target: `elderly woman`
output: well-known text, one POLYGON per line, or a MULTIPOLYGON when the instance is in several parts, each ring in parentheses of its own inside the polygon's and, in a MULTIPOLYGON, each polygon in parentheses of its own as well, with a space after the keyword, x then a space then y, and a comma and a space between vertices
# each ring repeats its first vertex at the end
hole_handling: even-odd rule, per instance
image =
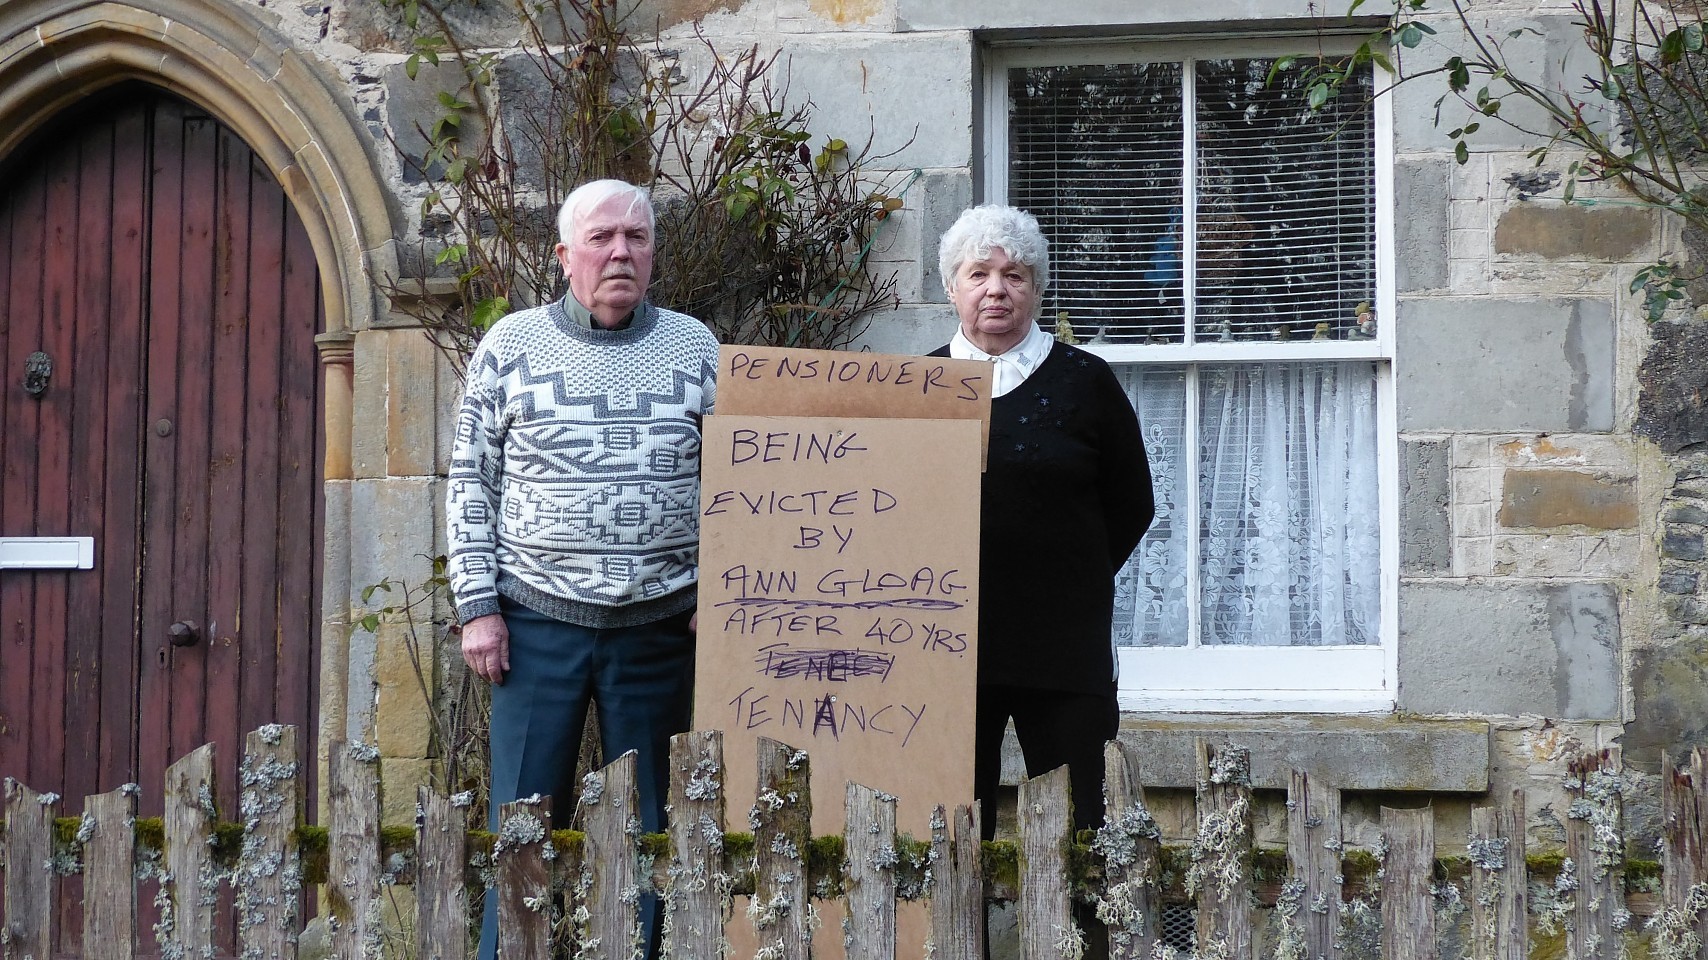
POLYGON ((941 274, 960 321, 951 341, 932 355, 992 361, 995 366, 989 450, 982 488, 975 786, 987 839, 994 828, 1001 742, 1011 717, 1031 776, 1069 765, 1076 830, 1096 826, 1103 820, 1102 745, 1117 734, 1116 668, 1112 644, 1114 580, 1155 514, 1150 473, 1135 410, 1105 361, 1057 340, 1035 323, 1049 275, 1048 245, 1034 216, 1013 207, 988 205, 967 209, 940 240, 941 274))

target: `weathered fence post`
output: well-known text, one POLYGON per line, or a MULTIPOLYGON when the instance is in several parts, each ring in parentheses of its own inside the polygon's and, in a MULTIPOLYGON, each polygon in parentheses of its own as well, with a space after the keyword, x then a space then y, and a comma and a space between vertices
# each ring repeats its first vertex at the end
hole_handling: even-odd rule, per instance
POLYGON ((1097 907, 1098 918, 1108 926, 1111 960, 1149 960, 1160 932, 1159 846, 1161 833, 1145 802, 1136 746, 1114 739, 1105 746, 1105 822, 1096 845, 1104 860, 1104 891, 1097 907))
POLYGON ((372 745, 334 741, 329 746, 329 805, 331 809, 328 842, 328 889, 333 925, 335 954, 344 960, 378 960, 382 943, 379 891, 379 836, 380 816, 378 752, 372 745))
POLYGON ((1382 960, 1435 960, 1437 954, 1432 881, 1435 862, 1433 809, 1395 809, 1383 807, 1380 811, 1382 834, 1386 850, 1383 862, 1381 892, 1382 910, 1382 960))
POLYGON ((727 946, 724 924, 730 878, 725 874, 723 839, 725 805, 722 733, 717 731, 682 733, 671 738, 670 833, 673 858, 669 867, 665 909, 665 932, 674 960, 723 960, 727 946))
POLYGON ((136 788, 125 787, 108 793, 87 797, 78 835, 82 846, 84 895, 83 906, 83 957, 107 960, 131 960, 135 950, 136 897, 134 822, 136 807, 136 788))
POLYGON ((416 956, 420 960, 466 960, 468 953, 468 896, 463 877, 467 854, 465 814, 449 799, 424 785, 418 792, 421 816, 416 835, 416 880, 417 914, 415 934, 416 956))
POLYGON ((1065 765, 1041 776, 1022 781, 1019 788, 1020 875, 1019 879, 1018 918, 1021 960, 1074 960, 1082 955, 1084 940, 1071 915, 1071 892, 1067 880, 1066 847, 1071 837, 1070 779, 1065 765))
POLYGON ((1197 833, 1190 852, 1192 862, 1187 873, 1187 889, 1198 897, 1196 929, 1199 956, 1236 960, 1249 960, 1253 955, 1250 864, 1253 841, 1251 820, 1249 751, 1235 746, 1213 747, 1201 739, 1196 742, 1197 764, 1197 833))
POLYGON ((896 847, 896 799, 871 788, 848 782, 845 793, 847 913, 844 943, 848 960, 894 960, 896 953, 896 873, 899 857, 896 847))
POLYGON ((637 911, 639 905, 636 834, 640 822, 638 812, 637 753, 631 750, 616 758, 599 771, 585 775, 578 810, 585 824, 586 839, 585 862, 594 865, 583 903, 589 912, 588 937, 599 941, 608 957, 630 956, 632 947, 643 947, 637 911))
POLYGON ((1624 859, 1621 762, 1619 749, 1611 748, 1570 763, 1567 790, 1570 801, 1566 822, 1566 854, 1576 871, 1572 921, 1568 934, 1568 953, 1576 960, 1613 960, 1620 954, 1618 938, 1629 920, 1624 907, 1622 870, 1624 859))
POLYGON ((1277 908, 1284 930, 1295 930, 1302 938, 1303 956, 1316 960, 1338 960, 1342 951, 1338 933, 1342 903, 1342 861, 1341 800, 1340 791, 1303 771, 1293 770, 1288 795, 1288 850, 1291 866, 1290 877, 1277 908))
POLYGON ((1471 960, 1526 960, 1528 949, 1527 905, 1528 895, 1528 872, 1526 864, 1525 799, 1522 789, 1513 791, 1507 804, 1497 807, 1477 807, 1472 810, 1472 836, 1469 843, 1471 910, 1471 960))
POLYGON ((810 763, 806 753, 769 738, 758 739, 756 799, 750 818, 755 844, 755 890, 749 909, 760 949, 776 947, 775 960, 808 960, 812 934, 808 876, 808 847, 811 837, 810 763))
POLYGON ((52 855, 52 825, 57 812, 57 797, 51 794, 39 794, 11 778, 5 780, 5 812, 7 823, 5 838, 6 865, 5 886, 6 925, 0 941, 6 960, 21 960, 27 956, 41 960, 52 956, 54 915, 58 880, 49 867, 52 855))
MULTIPOLYGON (((497 955, 508 960, 550 960, 551 873, 547 854, 552 826, 552 798, 535 796, 500 805, 498 834, 493 848, 494 870, 497 887, 497 955)), ((620 945, 613 945, 612 956, 626 956, 620 945)), ((564 908, 574 914, 577 904, 566 901, 564 908)), ((597 869, 589 856, 582 869, 597 869)), ((588 938, 580 937, 583 947, 588 938)))
POLYGON ((1662 770, 1663 854, 1664 908, 1656 924, 1656 955, 1679 957, 1692 934, 1699 945, 1694 955, 1701 960, 1708 960, 1708 796, 1708 751, 1698 747, 1690 752, 1687 772, 1680 772, 1669 758, 1663 755, 1662 770))
POLYGON ((985 906, 982 875, 982 838, 978 808, 976 804, 956 808, 952 834, 943 806, 934 808, 932 820, 934 864, 930 906, 933 955, 938 960, 985 960, 984 937, 985 906))
POLYGON ((269 725, 248 734, 244 759, 239 771, 240 811, 244 829, 244 841, 234 883, 238 926, 243 960, 294 960, 300 923, 301 870, 297 834, 301 808, 296 727, 269 725))
POLYGON ((157 934, 162 951, 189 957, 212 956, 214 920, 218 891, 218 873, 214 866, 211 840, 218 817, 215 795, 214 746, 208 743, 170 766, 166 773, 165 819, 166 873, 161 882, 160 896, 161 918, 157 934))

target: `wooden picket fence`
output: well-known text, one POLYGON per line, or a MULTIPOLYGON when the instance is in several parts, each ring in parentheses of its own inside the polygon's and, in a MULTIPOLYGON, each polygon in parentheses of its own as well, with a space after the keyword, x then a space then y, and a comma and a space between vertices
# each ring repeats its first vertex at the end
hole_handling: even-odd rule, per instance
POLYGON ((1106 771, 1108 824, 1088 850, 1072 843, 1065 769, 1021 784, 1018 841, 981 846, 976 808, 937 809, 928 841, 897 837, 894 797, 855 784, 846 786, 847 828, 841 838, 812 838, 809 757, 785 745, 762 739, 752 835, 725 833, 721 734, 687 733, 672 741, 671 820, 667 836, 637 836, 634 758, 625 756, 587 779, 579 803, 583 831, 553 831, 549 798, 508 805, 497 837, 466 833, 467 812, 452 799, 422 791, 414 839, 381 836, 377 755, 370 747, 336 744, 331 754, 328 828, 301 826, 295 730, 271 726, 249 735, 240 771, 239 822, 222 825, 212 796, 213 748, 203 747, 169 768, 163 822, 137 822, 135 787, 86 798, 81 819, 56 824, 57 799, 6 781, 3 956, 8 960, 78 956, 130 960, 137 948, 169 957, 215 957, 216 912, 234 907, 238 957, 268 960, 295 958, 304 884, 324 883, 337 958, 379 958, 386 939, 381 901, 388 883, 413 883, 417 905, 412 937, 416 960, 463 960, 470 955, 470 920, 483 884, 498 889, 502 955, 507 960, 546 960, 567 937, 575 957, 629 957, 638 937, 637 894, 650 881, 664 899, 669 956, 683 960, 722 960, 734 894, 749 893, 755 940, 766 960, 806 960, 814 936, 809 901, 831 895, 844 898, 851 921, 840 932, 850 960, 894 957, 897 899, 927 899, 933 958, 983 958, 986 899, 1014 900, 1023 959, 1074 958, 1080 947, 1072 912, 1076 881, 1108 927, 1110 957, 1133 960, 1157 957, 1164 899, 1196 899, 1195 958, 1251 959, 1257 937, 1277 960, 1339 960, 1352 952, 1345 926, 1349 904, 1380 898, 1380 956, 1386 960, 1425 960, 1438 956, 1435 916, 1444 886, 1465 882, 1470 920, 1465 956, 1483 960, 1526 960, 1534 925, 1555 926, 1573 960, 1619 960, 1627 936, 1646 933, 1657 959, 1708 958, 1708 755, 1698 749, 1664 784, 1665 845, 1660 887, 1636 920, 1627 904, 1618 753, 1608 751, 1572 766, 1565 858, 1537 884, 1526 859, 1523 794, 1475 811, 1465 858, 1438 861, 1430 809, 1382 809, 1379 869, 1367 870, 1341 846, 1341 793, 1305 772, 1293 772, 1288 798, 1288 851, 1277 878, 1252 869, 1269 854, 1254 851, 1247 752, 1200 742, 1196 838, 1185 853, 1165 849, 1145 804, 1138 757, 1130 745, 1110 743, 1106 771), (80 872, 82 931, 54 931, 56 888, 73 871, 80 872), (160 922, 138 931, 138 895, 144 884, 156 884, 160 922))

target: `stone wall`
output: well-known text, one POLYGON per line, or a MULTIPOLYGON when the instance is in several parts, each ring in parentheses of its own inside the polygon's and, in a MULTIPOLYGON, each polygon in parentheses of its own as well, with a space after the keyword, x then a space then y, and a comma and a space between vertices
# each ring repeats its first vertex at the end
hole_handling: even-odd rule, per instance
MULTIPOLYGON (((1623 741, 1634 766, 1658 770, 1658 750, 1708 740, 1708 463, 1695 445, 1707 437, 1700 329, 1671 321, 1650 331, 1632 305, 1627 283, 1641 265, 1681 249, 1674 229, 1605 188, 1579 188, 1590 204, 1564 205, 1558 187, 1567 156, 1532 164, 1525 137, 1487 121, 1461 166, 1443 129, 1463 122, 1448 104, 1439 127, 1430 121, 1441 89, 1428 80, 1395 92, 1391 141, 1382 148, 1394 165, 1395 415, 1400 461, 1397 708, 1407 721, 1486 723, 1489 748, 1474 783, 1554 792, 1569 755, 1623 741)), ((918 352, 945 341, 954 324, 936 270, 936 238, 965 205, 983 199, 981 58, 989 43, 1039 39, 1316 30, 1307 5, 1278 0, 1211 0, 1186 6, 1110 0, 965 0, 643 0, 633 22, 657 25, 660 41, 692 79, 702 35, 723 50, 779 51, 795 92, 814 101, 818 131, 894 152, 881 174, 906 200, 875 248, 876 269, 898 273, 901 306, 872 320, 861 344, 885 352, 918 352)), ((386 579, 420 583, 426 557, 443 551, 440 517, 447 417, 458 383, 441 357, 382 307, 373 321, 354 323, 348 473, 328 480, 328 628, 344 631, 363 606, 361 588, 386 579)), ((391 11, 369 0, 251 3, 240 4, 345 96, 349 125, 366 139, 373 179, 391 216, 383 229, 406 247, 416 237, 422 184, 399 163, 389 139, 407 140, 436 114, 433 77, 407 78, 404 39, 391 11)), ((424 733, 422 697, 397 624, 371 635, 356 631, 325 685, 329 732, 378 741, 387 755, 387 795, 406 797, 429 772, 436 747, 424 733)), ((1558 5, 1500 0, 1478 8, 1503 30, 1533 27, 1510 47, 1534 75, 1572 84, 1582 71, 1578 32, 1558 5)), ((500 3, 452 7, 457 27, 493 50, 514 50, 516 18, 500 3)), ((1435 773, 1396 771, 1394 788, 1440 789, 1435 773)), ((1441 18, 1440 39, 1406 55, 1419 63, 1454 43, 1452 24, 1441 18)), ((1131 731, 1162 729, 1153 718, 1132 716, 1131 731)), ((1292 737, 1292 719, 1272 723, 1271 736, 1292 737)))

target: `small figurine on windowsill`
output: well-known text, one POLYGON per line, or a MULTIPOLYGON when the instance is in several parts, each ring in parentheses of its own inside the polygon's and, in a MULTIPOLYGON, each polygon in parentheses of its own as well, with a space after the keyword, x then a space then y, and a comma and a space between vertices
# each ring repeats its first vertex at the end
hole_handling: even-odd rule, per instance
POLYGON ((1068 345, 1077 345, 1079 342, 1076 336, 1074 327, 1069 318, 1069 313, 1065 311, 1058 311, 1054 332, 1055 340, 1068 345))
POLYGON ((1272 339, 1279 341, 1287 341, 1291 339, 1292 333, 1292 328, 1290 324, 1283 323, 1272 330, 1271 335, 1272 339))
POLYGON ((1376 338, 1376 318, 1371 304, 1367 301, 1361 301, 1354 307, 1357 319, 1355 327, 1348 335, 1348 339, 1359 340, 1372 340, 1376 338))
POLYGON ((1314 341, 1331 340, 1331 326, 1329 322, 1325 321, 1321 321, 1315 325, 1313 334, 1310 339, 1314 341))

